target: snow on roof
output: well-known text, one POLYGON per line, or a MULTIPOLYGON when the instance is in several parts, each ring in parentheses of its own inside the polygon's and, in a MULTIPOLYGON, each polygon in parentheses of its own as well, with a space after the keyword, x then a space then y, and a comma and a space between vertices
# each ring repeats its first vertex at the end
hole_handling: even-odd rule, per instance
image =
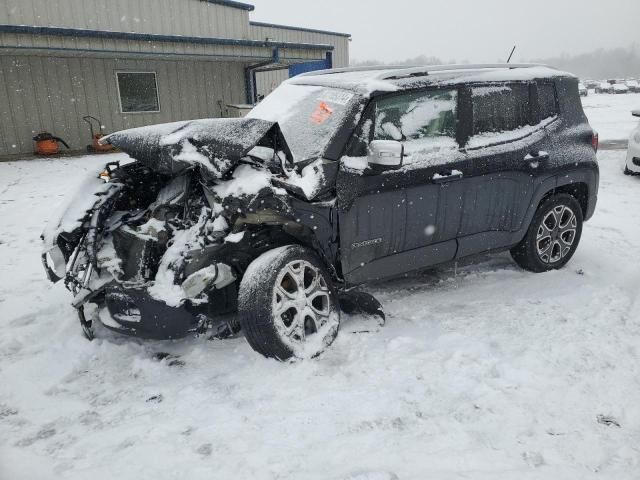
POLYGON ((493 64, 489 65, 446 65, 406 67, 384 67, 352 68, 317 71, 289 79, 289 83, 339 87, 357 91, 369 95, 375 92, 393 91, 408 87, 417 82, 439 84, 456 84, 474 82, 524 81, 542 78, 569 77, 576 78, 572 74, 543 65, 529 64, 493 64))

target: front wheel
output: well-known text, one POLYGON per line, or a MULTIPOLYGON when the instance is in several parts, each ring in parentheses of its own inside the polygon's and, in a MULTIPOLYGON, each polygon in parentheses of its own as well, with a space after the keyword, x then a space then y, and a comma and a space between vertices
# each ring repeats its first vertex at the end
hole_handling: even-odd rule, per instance
POLYGON ((266 252, 250 264, 241 282, 238 299, 239 320, 246 338, 253 349, 267 357, 286 360, 292 357, 309 358, 317 356, 333 342, 337 335, 340 322, 338 298, 328 273, 322 262, 312 251, 297 245, 290 245, 266 252))
POLYGON ((583 216, 581 207, 575 198, 567 194, 559 194, 548 199, 540 206, 534 216, 526 236, 518 245, 511 250, 511 254, 516 263, 526 270, 538 273, 559 269, 565 266, 573 256, 577 248, 581 237, 583 225, 583 216))

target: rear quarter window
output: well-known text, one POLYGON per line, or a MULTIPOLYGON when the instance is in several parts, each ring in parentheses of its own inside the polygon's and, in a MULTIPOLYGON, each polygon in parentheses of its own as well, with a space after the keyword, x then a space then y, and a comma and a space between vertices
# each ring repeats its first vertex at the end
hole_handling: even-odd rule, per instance
POLYGON ((539 83, 537 87, 538 89, 538 100, 540 112, 540 120, 544 120, 558 115, 558 106, 555 85, 552 83, 539 83))

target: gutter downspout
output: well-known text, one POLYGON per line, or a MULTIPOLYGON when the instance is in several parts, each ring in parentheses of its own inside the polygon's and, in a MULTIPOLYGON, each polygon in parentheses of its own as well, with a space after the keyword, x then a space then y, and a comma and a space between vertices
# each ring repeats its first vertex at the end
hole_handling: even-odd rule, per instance
POLYGON ((258 93, 257 93, 256 70, 261 68, 280 63, 280 53, 279 48, 273 48, 273 55, 271 60, 252 65, 245 68, 245 81, 246 99, 248 104, 253 105, 257 102, 258 93))

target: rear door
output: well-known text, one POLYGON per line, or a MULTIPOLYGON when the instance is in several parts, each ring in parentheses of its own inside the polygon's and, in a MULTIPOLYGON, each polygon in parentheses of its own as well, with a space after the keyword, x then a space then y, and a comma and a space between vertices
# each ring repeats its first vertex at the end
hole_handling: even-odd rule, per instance
POLYGON ((352 284, 398 275, 427 266, 452 260, 455 256, 457 246, 455 239, 460 219, 461 197, 450 188, 455 176, 450 167, 461 155, 457 138, 458 88, 445 88, 389 95, 372 101, 342 163, 337 184, 338 189, 341 262, 345 279, 352 284), (395 140, 403 143, 406 154, 402 168, 397 170, 377 171, 365 168, 368 143, 373 140, 395 140))
MULTIPOLYGON (((521 228, 532 199, 537 175, 548 170, 552 148, 546 128, 556 118, 542 113, 538 100, 538 84, 534 82, 519 82, 467 87, 463 94, 467 100, 466 128, 469 135, 465 142, 466 157, 460 169, 465 174, 462 183, 462 213, 458 233, 459 244, 458 257, 509 246, 514 243, 514 236, 521 228)), ((551 100, 555 104, 555 93, 551 100)))

